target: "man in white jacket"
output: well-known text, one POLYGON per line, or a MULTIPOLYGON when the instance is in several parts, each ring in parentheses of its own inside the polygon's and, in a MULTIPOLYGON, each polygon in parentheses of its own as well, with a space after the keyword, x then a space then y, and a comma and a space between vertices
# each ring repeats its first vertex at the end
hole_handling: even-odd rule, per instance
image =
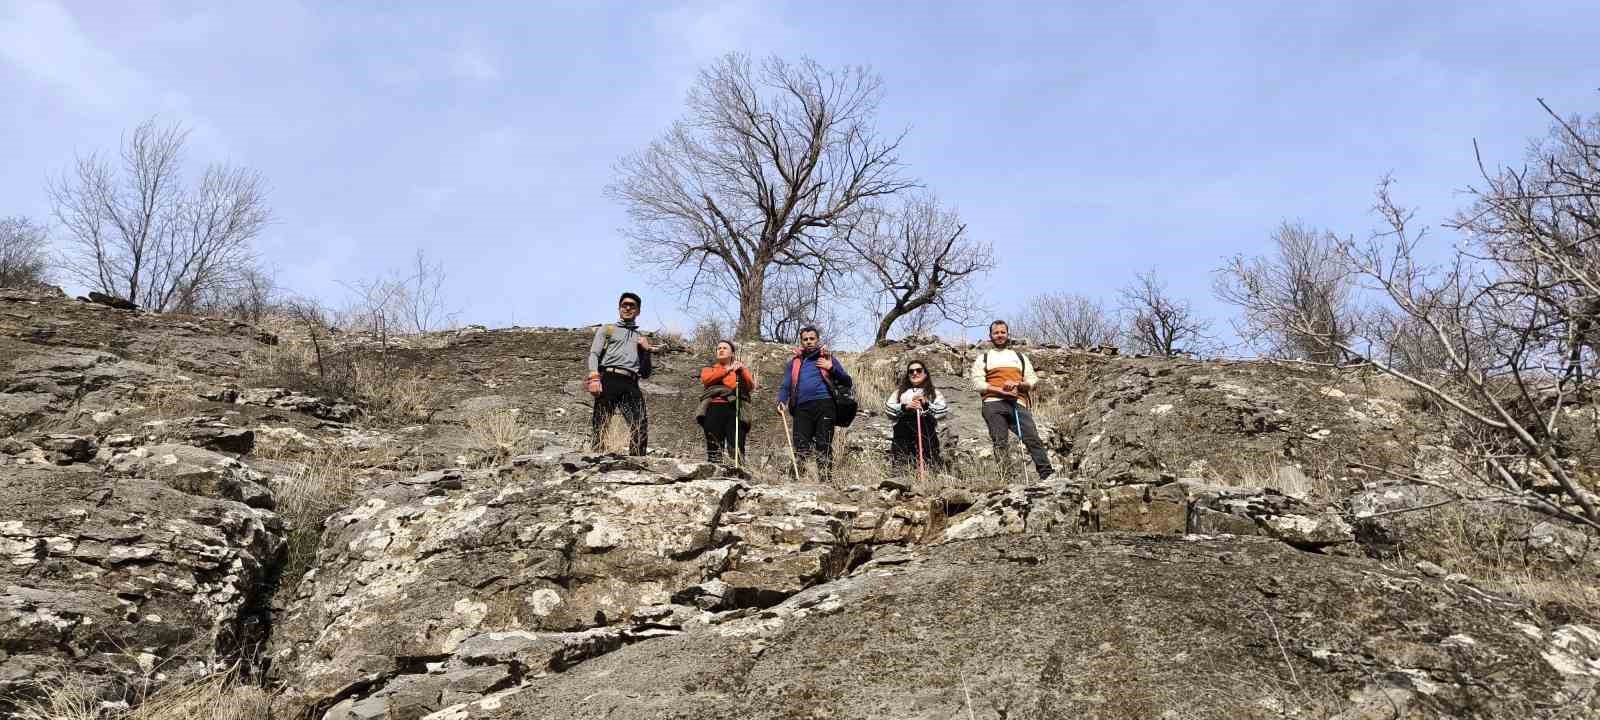
POLYGON ((1055 474, 1046 450, 1039 437, 1029 405, 1029 398, 1039 379, 1026 355, 1010 347, 1007 323, 1000 319, 990 324, 990 338, 993 348, 981 351, 971 367, 969 376, 973 386, 983 397, 982 414, 997 456, 1004 463, 1008 453, 1010 433, 1014 431, 1020 436, 1037 471, 1040 481, 1055 474))

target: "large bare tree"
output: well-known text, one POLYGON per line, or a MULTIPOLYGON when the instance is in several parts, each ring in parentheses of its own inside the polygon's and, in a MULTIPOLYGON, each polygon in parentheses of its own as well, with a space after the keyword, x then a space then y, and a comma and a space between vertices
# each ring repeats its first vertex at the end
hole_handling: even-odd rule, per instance
POLYGON ((831 301, 837 294, 831 280, 818 271, 799 267, 776 269, 768 279, 764 290, 762 339, 783 343, 797 343, 800 328, 816 325, 828 337, 840 329, 843 308, 837 303, 831 301))
POLYGON ((1116 344, 1122 332, 1120 319, 1115 311, 1107 309, 1103 303, 1075 293, 1055 292, 1032 296, 1012 321, 1012 333, 1035 342, 1057 344, 1072 347, 1093 347, 1116 344))
POLYGON ((974 290, 975 281, 995 266, 991 244, 973 239, 956 211, 944 207, 930 193, 908 196, 896 211, 877 209, 865 213, 859 223, 840 234, 848 248, 859 254, 865 289, 871 294, 878 319, 874 340, 877 345, 886 344, 895 322, 926 310, 941 319, 965 325, 984 309, 974 290))
POLYGON ((1135 280, 1120 291, 1123 311, 1128 320, 1125 335, 1130 351, 1137 353, 1167 356, 1182 352, 1200 352, 1202 348, 1196 343, 1209 343, 1210 321, 1199 316, 1188 301, 1170 295, 1165 282, 1152 270, 1135 275, 1135 280))
POLYGON ((162 125, 152 118, 124 136, 116 162, 95 153, 78 157, 72 169, 49 186, 55 217, 67 236, 66 272, 95 290, 125 298, 153 311, 191 311, 210 293, 233 281, 237 274, 255 266, 252 242, 271 220, 262 179, 252 170, 220 164, 208 166, 193 187, 185 187, 182 155, 188 132, 177 124, 162 125))
POLYGON ((1216 272, 1213 288, 1217 298, 1241 308, 1242 316, 1233 323, 1239 336, 1269 355, 1333 364, 1340 361, 1344 353, 1338 345, 1348 340, 1357 321, 1353 298, 1356 282, 1354 273, 1340 251, 1340 240, 1331 232, 1311 229, 1302 224, 1285 221, 1271 234, 1275 249, 1271 255, 1251 257, 1236 255, 1216 272), (1316 327, 1316 333, 1298 332, 1292 318, 1310 318, 1316 327))
MULTIPOLYGON (((1464 463, 1462 477, 1474 480, 1476 489, 1411 477, 1461 499, 1508 503, 1600 530, 1600 500, 1591 471, 1568 460, 1574 421, 1600 428, 1592 391, 1600 300, 1600 117, 1563 119, 1553 113, 1552 136, 1532 147, 1526 164, 1489 170, 1479 161, 1482 184, 1468 189, 1474 202, 1449 225, 1465 234, 1467 241, 1446 264, 1432 265, 1419 260, 1426 232, 1415 227, 1413 213, 1393 200, 1389 178, 1380 183, 1376 208, 1386 227, 1363 244, 1345 243, 1342 248, 1351 265, 1392 303, 1392 321, 1364 332, 1368 349, 1394 343, 1381 334, 1397 327, 1425 338, 1425 364, 1418 368, 1369 351, 1366 356, 1378 369, 1412 385, 1444 411, 1468 439, 1462 442, 1472 462, 1464 463)), ((1311 333, 1323 330, 1313 318, 1299 315, 1297 331, 1311 333)), ((1357 353, 1356 343, 1329 339, 1346 350, 1357 353)))
POLYGON ((45 227, 24 217, 18 216, 0 219, 0 287, 22 286, 40 283, 44 281, 48 267, 48 233, 45 227))
POLYGON ((687 100, 688 114, 645 150, 622 158, 608 193, 627 208, 632 261, 661 284, 682 291, 689 302, 707 290, 738 299, 737 338, 749 340, 760 336, 767 281, 775 271, 799 269, 824 276, 845 272, 847 263, 841 244, 829 241, 836 226, 850 221, 869 201, 896 193, 914 184, 902 177, 898 151, 901 135, 881 137, 873 125, 882 91, 880 78, 862 66, 831 70, 808 59, 793 64, 773 56, 755 67, 747 56, 732 53, 702 71, 687 100))

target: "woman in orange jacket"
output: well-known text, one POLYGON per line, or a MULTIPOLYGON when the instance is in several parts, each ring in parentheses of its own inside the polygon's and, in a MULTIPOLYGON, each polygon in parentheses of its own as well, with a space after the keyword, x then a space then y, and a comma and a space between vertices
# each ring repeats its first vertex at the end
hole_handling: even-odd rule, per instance
POLYGON ((736 462, 742 461, 750 424, 748 420, 750 395, 756 387, 755 379, 750 370, 735 358, 736 347, 732 341, 724 340, 717 343, 715 364, 702 370, 701 379, 704 388, 698 419, 705 433, 707 457, 710 462, 720 462, 725 450, 733 455, 736 462))

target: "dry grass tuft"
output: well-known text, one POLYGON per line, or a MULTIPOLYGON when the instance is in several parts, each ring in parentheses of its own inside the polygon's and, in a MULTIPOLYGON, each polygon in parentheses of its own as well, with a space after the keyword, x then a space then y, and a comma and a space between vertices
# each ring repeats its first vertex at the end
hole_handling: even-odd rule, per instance
POLYGON ((502 408, 481 412, 468 417, 464 424, 474 444, 473 449, 478 453, 480 466, 487 467, 497 466, 525 451, 530 433, 529 428, 521 422, 521 411, 517 408, 502 408))
POLYGON ((349 385, 353 394, 366 405, 371 417, 380 422, 401 423, 428 422, 440 401, 437 383, 417 369, 387 366, 377 358, 365 358, 349 364, 350 376, 349 385))
POLYGON ((184 409, 192 406, 198 400, 193 388, 185 383, 175 381, 171 382, 152 382, 141 386, 135 391, 134 398, 142 405, 150 418, 168 419, 178 417, 184 409))
POLYGON ((1600 587, 1593 584, 1583 566, 1566 567, 1530 558, 1524 540, 1530 527, 1543 519, 1515 513, 1498 506, 1473 506, 1457 503, 1427 511, 1425 536, 1408 545, 1404 561, 1429 560, 1450 571, 1463 573, 1483 587, 1503 593, 1538 606, 1556 605, 1578 610, 1592 618, 1600 619, 1600 587))
POLYGON ((241 683, 233 672, 215 674, 186 683, 165 686, 146 695, 141 689, 128 690, 121 699, 108 700, 104 695, 105 688, 78 674, 38 682, 25 696, 17 701, 14 717, 21 720, 269 720, 272 694, 262 688, 241 683))
POLYGON ((279 588, 292 588, 309 569, 315 560, 326 518, 346 505, 354 498, 358 485, 356 477, 357 468, 364 466, 355 453, 347 448, 332 445, 317 448, 298 457, 301 467, 275 489, 278 502, 278 511, 288 525, 288 555, 279 579, 279 588))
POLYGON ((875 365, 857 365, 852 376, 856 398, 863 408, 881 410, 883 402, 898 388, 899 382, 898 372, 912 359, 908 358, 895 364, 875 365))
POLYGON ((1234 487, 1259 487, 1277 490, 1283 494, 1315 503, 1332 503, 1338 494, 1327 472, 1314 468, 1306 468, 1271 453, 1250 455, 1223 455, 1204 461, 1200 476, 1212 484, 1234 487))
POLYGON ((1073 416, 1088 407, 1090 396, 1095 388, 1088 363, 1076 362, 1071 364, 1061 372, 1051 375, 1048 380, 1041 383, 1041 387, 1032 401, 1032 410, 1037 423, 1063 432, 1073 416))

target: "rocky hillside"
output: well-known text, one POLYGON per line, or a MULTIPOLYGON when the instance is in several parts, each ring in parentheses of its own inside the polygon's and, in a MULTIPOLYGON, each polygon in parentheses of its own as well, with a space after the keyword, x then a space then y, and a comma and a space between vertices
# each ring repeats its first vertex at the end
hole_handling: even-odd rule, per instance
MULTIPOLYGON (((973 395, 958 378, 977 350, 927 340, 844 356, 871 411, 909 357, 930 363, 957 408, 943 429, 957 461, 950 473, 925 479, 894 476, 881 460, 888 424, 872 412, 844 437, 833 485, 785 481, 786 451, 775 412, 760 415, 749 468, 705 465, 693 415, 703 354, 675 342, 648 383, 653 453, 640 459, 590 452, 582 374, 591 329, 472 329, 376 345, 366 337, 320 338, 321 359, 294 330, 118 310, 50 294, 0 291, 0 664, 0 714, 32 707, 63 687, 88 687, 110 702, 227 673, 240 685, 268 687, 273 701, 250 717, 350 719, 581 718, 1576 718, 1600 716, 1600 603, 1586 534, 1495 505, 1434 505, 1436 489, 1395 480, 1394 473, 1445 473, 1452 448, 1407 391, 1368 373, 1269 363, 1109 357, 1046 347, 1031 352, 1048 388, 1038 411, 1061 473, 1049 481, 996 475, 973 395)), ((770 402, 786 349, 746 347, 770 402)))

